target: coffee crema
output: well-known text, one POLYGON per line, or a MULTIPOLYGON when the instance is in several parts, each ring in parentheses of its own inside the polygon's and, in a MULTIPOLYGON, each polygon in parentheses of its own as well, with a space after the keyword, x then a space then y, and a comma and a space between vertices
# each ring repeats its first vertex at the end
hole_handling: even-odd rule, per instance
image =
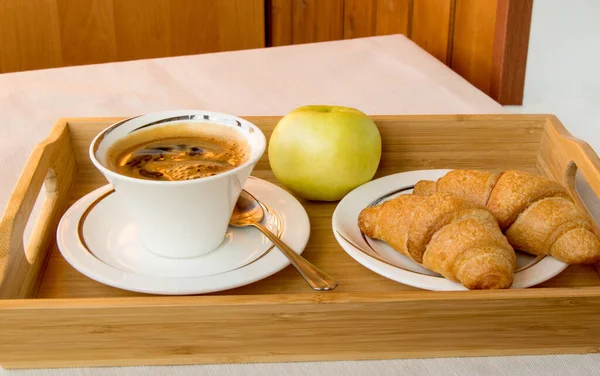
POLYGON ((225 132, 222 128, 212 134, 207 128, 201 133, 194 129, 194 124, 178 124, 160 127, 156 129, 141 130, 125 138, 111 147, 108 153, 109 168, 118 173, 129 177, 159 181, 178 181, 195 179, 212 176, 232 169, 242 164, 248 160, 248 145, 235 131, 225 132))

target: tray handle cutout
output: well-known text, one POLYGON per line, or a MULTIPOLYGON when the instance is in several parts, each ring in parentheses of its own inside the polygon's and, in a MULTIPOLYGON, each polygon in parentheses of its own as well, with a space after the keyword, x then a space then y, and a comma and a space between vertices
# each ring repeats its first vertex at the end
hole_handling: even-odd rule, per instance
POLYGON ((13 191, 4 214, 0 222, 0 298, 29 298, 35 295, 43 274, 43 267, 50 247, 54 242, 56 227, 67 202, 70 188, 75 176, 76 164, 66 121, 59 121, 48 138, 34 148, 13 191), (46 188, 46 197, 27 246, 25 247, 23 235, 42 186, 46 188))
POLYGON ((550 114, 547 118, 546 129, 541 144, 539 164, 543 170, 557 181, 566 186, 579 205, 591 214, 598 209, 586 204, 579 194, 577 188, 587 184, 587 191, 592 191, 596 197, 596 202, 600 197, 600 159, 590 145, 583 141, 572 136, 556 116, 550 114), (578 176, 578 172, 583 176, 578 176), (581 177, 585 179, 584 183, 581 177))

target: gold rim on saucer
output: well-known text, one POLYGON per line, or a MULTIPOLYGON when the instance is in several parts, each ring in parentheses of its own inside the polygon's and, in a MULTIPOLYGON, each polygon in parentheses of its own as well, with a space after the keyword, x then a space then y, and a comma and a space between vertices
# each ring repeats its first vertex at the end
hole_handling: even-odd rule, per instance
MULTIPOLYGON (((91 203, 79 219, 77 226, 77 230, 78 238, 81 244, 86 251, 101 262, 105 263, 92 252, 87 243, 83 234, 83 227, 86 219, 93 209, 103 200, 115 192, 112 188, 111 190, 103 194, 91 203)), ((275 219, 276 229, 276 236, 280 238, 283 232, 283 223, 279 214, 266 205, 261 202, 259 202, 265 212, 275 219)), ((224 271, 219 273, 206 275, 207 276, 214 276, 226 273, 246 267, 261 259, 268 254, 276 246, 272 243, 259 257, 245 264, 230 270, 224 271)), ((111 265, 111 266, 124 272, 129 273, 129 271, 121 269, 117 266, 111 265)))

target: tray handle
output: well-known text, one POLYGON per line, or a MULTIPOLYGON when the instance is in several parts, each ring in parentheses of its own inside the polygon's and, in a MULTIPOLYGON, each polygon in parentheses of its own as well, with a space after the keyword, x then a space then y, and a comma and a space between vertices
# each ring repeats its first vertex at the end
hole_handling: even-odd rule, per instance
POLYGON ((48 138, 34 148, 19 178, 0 223, 0 298, 28 298, 33 296, 36 292, 43 273, 42 267, 45 262, 48 250, 53 242, 57 225, 63 209, 67 202, 70 188, 75 176, 76 164, 67 123, 59 120, 48 138), (44 182, 46 190, 46 198, 27 247, 24 245, 23 236, 28 221, 44 182))
MULTIPOLYGON (((575 182, 577 170, 580 170, 583 176, 597 197, 600 198, 600 159, 590 145, 583 141, 572 136, 556 116, 548 114, 545 132, 541 143, 540 158, 539 162, 542 168, 556 180, 566 186, 579 205, 589 211, 590 208, 587 207, 576 190, 575 182)), ((600 212, 600 207, 594 209, 600 212)))

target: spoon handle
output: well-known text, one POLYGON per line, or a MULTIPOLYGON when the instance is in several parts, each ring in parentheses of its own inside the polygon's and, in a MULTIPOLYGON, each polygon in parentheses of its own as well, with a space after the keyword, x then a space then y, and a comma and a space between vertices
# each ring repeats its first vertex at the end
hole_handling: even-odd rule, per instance
POLYGON ((277 246, 290 261, 293 266, 295 267, 305 280, 314 290, 323 291, 329 291, 334 289, 338 286, 338 282, 331 276, 317 267, 295 252, 276 236, 265 227, 259 223, 252 224, 257 228, 277 246))

